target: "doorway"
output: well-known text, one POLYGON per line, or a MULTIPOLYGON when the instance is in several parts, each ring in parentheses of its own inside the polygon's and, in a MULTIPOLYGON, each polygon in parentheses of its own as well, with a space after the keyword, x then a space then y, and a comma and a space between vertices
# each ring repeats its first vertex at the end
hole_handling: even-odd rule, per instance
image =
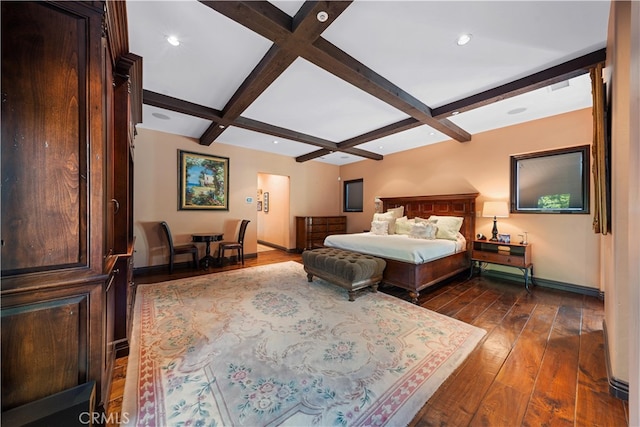
POLYGON ((258 203, 257 222, 257 230, 258 252, 268 247, 275 249, 287 250, 290 237, 290 177, 286 176, 263 173, 258 173, 257 180, 257 199, 258 203))

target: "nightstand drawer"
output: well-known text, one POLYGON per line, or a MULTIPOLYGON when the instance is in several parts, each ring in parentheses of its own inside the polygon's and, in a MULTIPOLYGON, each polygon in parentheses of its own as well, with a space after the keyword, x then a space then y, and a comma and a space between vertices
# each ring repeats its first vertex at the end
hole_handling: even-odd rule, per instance
POLYGON ((526 267, 525 257, 513 255, 505 252, 499 252, 477 251, 474 250, 472 254, 472 259, 480 261, 494 263, 508 265, 519 267, 526 267))

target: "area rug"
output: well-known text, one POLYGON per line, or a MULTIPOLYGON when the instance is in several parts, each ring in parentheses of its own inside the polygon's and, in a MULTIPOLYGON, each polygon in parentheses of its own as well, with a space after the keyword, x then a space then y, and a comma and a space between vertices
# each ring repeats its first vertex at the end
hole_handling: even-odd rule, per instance
POLYGON ((167 282, 138 286, 135 305, 134 324, 122 408, 123 424, 141 426, 330 426, 406 425, 440 385, 462 362, 485 334, 483 330, 382 293, 364 292, 353 302, 349 302, 346 290, 317 278, 310 284, 301 264, 292 261, 167 282))

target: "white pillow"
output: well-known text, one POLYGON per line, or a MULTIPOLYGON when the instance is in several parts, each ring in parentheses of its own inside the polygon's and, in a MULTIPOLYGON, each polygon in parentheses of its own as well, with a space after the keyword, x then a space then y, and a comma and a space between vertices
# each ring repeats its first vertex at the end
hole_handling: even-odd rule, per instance
POLYGON ((388 209, 387 212, 391 212, 394 214, 395 218, 400 218, 404 216, 404 206, 400 206, 400 207, 388 209))
POLYGON ((441 239, 453 240, 457 240, 457 235, 462 225, 463 221, 463 217, 449 216, 438 216, 432 215, 428 220, 436 219, 438 228, 437 231, 436 238, 441 239))
POLYGON ((411 226, 416 222, 412 219, 408 219, 405 215, 404 217, 400 218, 397 219, 395 225, 395 233, 401 235, 409 235, 411 231, 411 226))
POLYGON ((384 221, 372 221, 371 225, 371 229, 370 232, 375 235, 388 235, 388 222, 384 221))
POLYGON ((415 220, 415 222, 429 223, 433 224, 437 224, 437 219, 433 219, 432 220, 433 216, 428 219, 420 218, 422 217, 417 217, 413 220, 415 220))
POLYGON ((411 230, 409 236, 410 238, 414 238, 432 240, 436 239, 437 230, 437 226, 433 224, 424 222, 416 222, 411 226, 411 230))
POLYGON ((395 234, 395 224, 396 220, 395 216, 393 212, 388 212, 386 213, 375 213, 373 219, 373 221, 384 221, 388 223, 388 233, 386 234, 395 234))

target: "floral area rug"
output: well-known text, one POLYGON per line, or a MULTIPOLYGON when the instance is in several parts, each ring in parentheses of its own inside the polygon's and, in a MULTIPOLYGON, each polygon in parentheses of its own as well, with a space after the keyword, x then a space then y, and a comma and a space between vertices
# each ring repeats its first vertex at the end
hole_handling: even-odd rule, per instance
POLYGON ((382 293, 365 292, 353 302, 349 302, 346 290, 317 278, 310 284, 301 264, 292 261, 142 286, 137 289, 133 330, 122 409, 122 419, 135 426, 333 426, 406 425, 434 392, 476 346, 486 331, 382 293))

